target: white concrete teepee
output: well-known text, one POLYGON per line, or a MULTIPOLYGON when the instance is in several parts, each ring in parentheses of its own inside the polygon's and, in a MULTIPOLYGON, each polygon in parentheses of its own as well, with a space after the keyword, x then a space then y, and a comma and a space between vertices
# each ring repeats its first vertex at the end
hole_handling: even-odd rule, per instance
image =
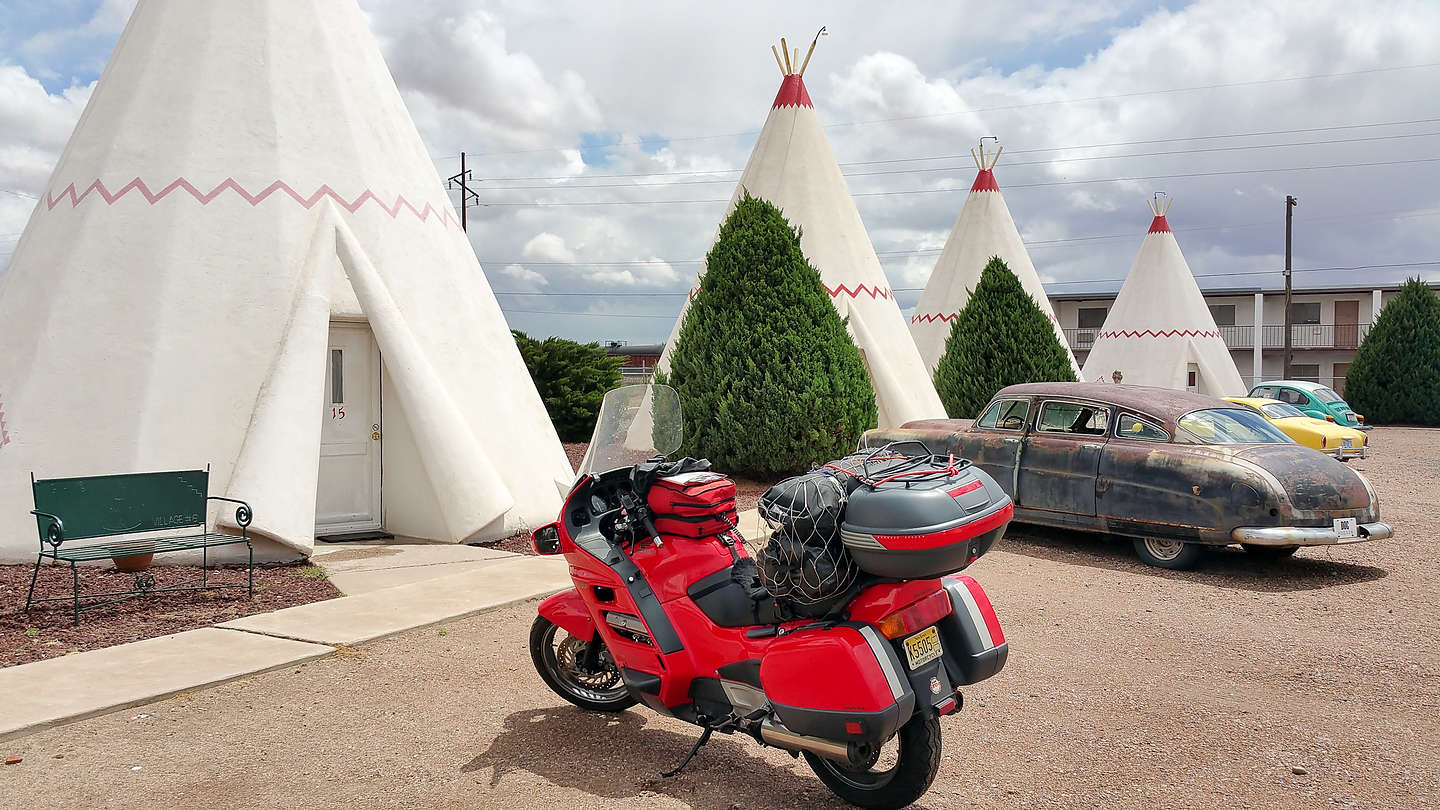
POLYGON ((968 301, 990 259, 997 256, 1003 260, 1051 323, 1078 376, 1080 370, 1067 344, 1047 295, 1028 254, 993 175, 993 168, 1004 147, 987 156, 982 140, 978 155, 972 150, 978 171, 970 192, 910 320, 910 329, 927 369, 932 375, 942 356, 955 319, 968 301))
POLYGON ((279 544, 257 549, 257 556, 296 556, 312 549, 319 509, 336 525, 370 523, 394 534, 445 541, 498 536, 553 520, 572 471, 506 324, 360 9, 353 0, 140 1, 0 280, 0 389, 6 419, 0 457, 0 557, 17 560, 36 551, 27 475, 54 477, 211 467, 210 492, 246 499, 255 508, 251 531, 279 544), (321 504, 328 485, 339 504, 321 504))
MULTIPOLYGON (((793 61, 783 39, 782 84, 726 212, 727 218, 745 192, 773 203, 801 233, 801 246, 808 260, 816 267, 837 311, 848 320, 848 328, 865 361, 877 399, 880 427, 894 427, 911 420, 945 417, 945 412, 910 334, 802 80, 811 55, 801 65, 797 48, 793 61)), ((667 342, 660 366, 668 369, 668 359, 688 309, 688 298, 667 342)))
POLYGON ((1111 382, 1115 371, 1120 371, 1122 383, 1194 391, 1215 396, 1239 396, 1245 394, 1244 384, 1166 219, 1170 201, 1161 203, 1158 198, 1150 203, 1154 218, 1133 265, 1087 357, 1081 380, 1111 382))

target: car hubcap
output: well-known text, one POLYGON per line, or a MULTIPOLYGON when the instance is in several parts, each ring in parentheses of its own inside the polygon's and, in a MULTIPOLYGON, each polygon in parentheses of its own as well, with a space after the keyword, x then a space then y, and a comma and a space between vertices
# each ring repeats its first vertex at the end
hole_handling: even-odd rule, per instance
POLYGON ((1169 561, 1179 557, 1184 547, 1184 542, 1178 541, 1146 538, 1144 542, 1146 549, 1151 555, 1160 560, 1169 561))

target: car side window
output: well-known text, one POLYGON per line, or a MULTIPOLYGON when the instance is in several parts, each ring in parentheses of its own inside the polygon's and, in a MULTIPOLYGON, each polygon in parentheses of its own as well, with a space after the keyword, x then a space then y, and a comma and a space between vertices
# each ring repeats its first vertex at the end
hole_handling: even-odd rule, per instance
POLYGON ((1101 436, 1107 434, 1109 410, 1100 406, 1066 402, 1046 402, 1042 407, 1037 425, 1038 432, 1101 436))
POLYGON ((1127 414, 1123 414, 1117 419, 1116 437, 1153 441, 1165 442, 1169 440, 1169 435, 1165 430, 1151 423, 1127 414))
POLYGON ((979 427, 1000 430, 1011 430, 1018 431, 1023 430, 1028 413, 1029 405, 1028 400, 1012 399, 1007 399, 994 402, 981 417, 977 423, 979 427))
POLYGON ((1293 389, 1284 388, 1286 389, 1279 389, 1277 398, 1281 401, 1290 404, 1299 406, 1309 404, 1308 398, 1300 392, 1293 389))
POLYGON ((1276 398, 1276 390, 1272 387, 1260 387, 1251 392, 1250 396, 1258 398, 1268 398, 1272 399, 1276 398))

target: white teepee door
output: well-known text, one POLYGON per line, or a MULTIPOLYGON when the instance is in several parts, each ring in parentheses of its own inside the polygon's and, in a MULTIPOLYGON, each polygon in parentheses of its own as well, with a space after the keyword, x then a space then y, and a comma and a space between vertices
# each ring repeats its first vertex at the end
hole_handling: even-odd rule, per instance
POLYGON ((366 325, 332 324, 326 360, 325 403, 321 416, 322 426, 316 508, 316 535, 330 535, 379 529, 381 525, 380 361, 373 335, 366 325))

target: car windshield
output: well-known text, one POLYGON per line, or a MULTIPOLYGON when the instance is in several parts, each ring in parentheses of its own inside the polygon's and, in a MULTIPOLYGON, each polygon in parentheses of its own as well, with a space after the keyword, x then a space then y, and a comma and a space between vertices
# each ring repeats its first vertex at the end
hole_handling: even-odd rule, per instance
POLYGON ((1269 403, 1261 406, 1264 414, 1270 418, 1275 419, 1298 417, 1306 416, 1303 412, 1291 405, 1283 403, 1269 403))
POLYGON ((1180 418, 1178 425, 1207 444, 1290 443, 1290 439, 1260 416, 1252 411, 1239 409, 1207 409, 1191 412, 1180 418))
POLYGON ((1319 387, 1310 392, 1313 396, 1321 402, 1327 404, 1344 401, 1336 392, 1329 388, 1323 387, 1319 387))

